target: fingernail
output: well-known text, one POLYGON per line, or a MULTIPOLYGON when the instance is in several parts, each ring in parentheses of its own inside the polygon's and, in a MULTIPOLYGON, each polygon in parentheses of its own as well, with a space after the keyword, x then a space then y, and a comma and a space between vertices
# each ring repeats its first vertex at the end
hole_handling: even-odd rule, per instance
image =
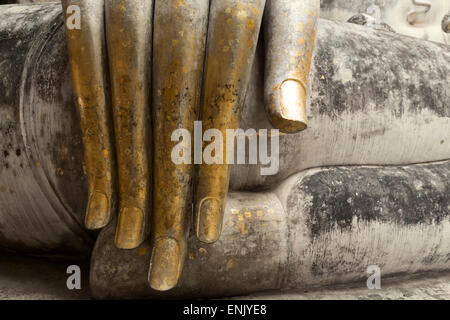
POLYGON ((149 279, 150 286, 155 290, 162 291, 166 291, 172 289, 177 285, 181 272, 181 255, 179 243, 175 239, 166 237, 156 240, 151 261, 149 279))
POLYGON ((144 216, 142 210, 133 206, 128 208, 124 208, 120 211, 119 216, 115 240, 116 247, 120 249, 133 249, 139 246, 143 242, 144 230, 144 216))
POLYGON ((107 225, 110 219, 111 212, 109 206, 108 197, 104 193, 98 192, 93 192, 90 197, 88 203, 88 208, 86 214, 85 220, 85 224, 86 228, 93 230, 101 228, 107 225))
POLYGON ((204 198, 200 203, 198 211, 197 230, 197 238, 201 241, 207 243, 211 243, 216 242, 219 238, 221 233, 222 223, 222 209, 221 202, 216 198, 204 198))
POLYGON ((280 119, 283 131, 294 132, 300 131, 306 129, 307 125, 306 105, 307 95, 305 86, 300 82, 296 80, 285 80, 282 84, 280 90, 280 105, 282 119, 280 119))

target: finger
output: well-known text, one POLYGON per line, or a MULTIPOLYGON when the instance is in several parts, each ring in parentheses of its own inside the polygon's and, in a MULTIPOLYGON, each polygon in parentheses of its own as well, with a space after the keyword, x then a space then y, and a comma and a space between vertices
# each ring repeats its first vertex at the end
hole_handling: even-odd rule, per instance
POLYGON ((265 102, 270 121, 277 128, 284 132, 289 133, 305 130, 307 126, 307 115, 306 111, 307 97, 307 82, 314 44, 319 8, 319 0, 267 0, 266 12, 264 20, 264 38, 266 51, 265 82, 265 102))
POLYGON ((140 245, 146 236, 148 228, 148 214, 150 210, 151 198, 149 143, 150 123, 149 97, 150 83, 150 71, 152 16, 153 5, 152 1, 108 0, 106 4, 106 29, 109 59, 112 96, 113 113, 118 164, 119 196, 119 214, 115 242, 118 248, 131 249, 140 245))
MULTIPOLYGON (((187 217, 191 211, 193 164, 189 149, 183 150, 183 160, 179 153, 172 155, 175 146, 179 144, 177 129, 182 129, 193 137, 194 123, 197 119, 200 99, 206 35, 209 4, 209 0, 194 0, 183 2, 176 0, 157 0, 155 6, 153 68, 153 105, 154 177, 154 197, 152 217, 153 223, 152 235, 154 240, 154 247, 150 266, 149 281, 152 288, 158 290, 169 290, 176 285, 180 276, 186 251, 187 217), (173 136, 177 141, 172 141, 173 136)), ((182 143, 186 143, 190 137, 184 135, 182 143)))
POLYGON ((84 148, 85 168, 88 179, 88 188, 89 198, 85 220, 86 227, 90 229, 96 229, 104 227, 111 220, 115 205, 115 182, 114 175, 115 171, 112 132, 111 117, 108 104, 106 70, 107 70, 106 47, 104 41, 104 6, 103 1, 76 0, 62 0, 66 21, 74 15, 80 14, 81 23, 80 30, 66 23, 66 31, 69 50, 73 89, 79 114, 84 148))
MULTIPOLYGON (((264 8, 265 0, 212 0, 210 12, 206 64, 205 68, 204 97, 202 109, 202 123, 204 132, 210 129, 218 129, 225 138, 226 129, 236 129, 240 124, 241 110, 249 80, 250 70, 253 60, 264 8)), ((229 166, 225 164, 201 164, 199 168, 196 186, 195 207, 197 237, 202 241, 209 243, 216 241, 220 235, 222 223, 224 200, 228 190, 229 178, 229 166)))

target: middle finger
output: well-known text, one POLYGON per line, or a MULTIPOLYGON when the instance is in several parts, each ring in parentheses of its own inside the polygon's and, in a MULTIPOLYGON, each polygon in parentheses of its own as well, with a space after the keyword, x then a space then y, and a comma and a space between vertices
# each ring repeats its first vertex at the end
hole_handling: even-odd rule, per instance
POLYGON ((119 214, 115 241, 118 248, 127 249, 134 249, 143 242, 147 234, 151 195, 149 144, 150 123, 149 114, 150 60, 153 0, 140 1, 120 0, 107 0, 105 9, 106 17, 106 31, 109 59, 116 146, 119 184, 119 214))
POLYGON ((153 87, 154 171, 153 224, 152 235, 154 246, 150 269, 149 278, 151 287, 158 290, 167 290, 175 286, 181 273, 186 249, 187 220, 191 207, 193 164, 188 141, 193 133, 200 97, 209 2, 208 0, 192 0, 188 1, 172 0, 157 0, 155 7, 154 37, 153 74, 154 83, 153 87), (180 145, 184 144, 186 148, 172 148, 176 143, 180 145), (176 152, 172 158, 172 150, 176 152), (178 143, 181 137, 183 142, 178 143))

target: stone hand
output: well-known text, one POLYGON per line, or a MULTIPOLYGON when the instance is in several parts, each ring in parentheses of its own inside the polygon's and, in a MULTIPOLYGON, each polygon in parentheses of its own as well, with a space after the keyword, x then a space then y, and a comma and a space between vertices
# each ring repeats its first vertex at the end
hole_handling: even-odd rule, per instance
POLYGON ((226 129, 238 129, 250 72, 264 14, 263 26, 265 51, 265 103, 270 122, 284 132, 296 132, 306 128, 306 90, 319 6, 319 0, 154 0, 76 0, 62 0, 65 14, 73 4, 81 8, 81 30, 67 29, 74 92, 80 116, 89 188, 89 200, 86 216, 86 226, 91 229, 100 229, 110 222, 116 210, 116 197, 118 216, 115 244, 118 248, 129 249, 138 247, 150 233, 153 245, 149 276, 150 286, 157 290, 169 290, 176 285, 181 274, 187 247, 188 224, 193 197, 196 234, 200 241, 211 243, 220 237, 225 198, 228 190, 230 169, 228 164, 199 164, 193 195, 194 162, 176 163, 172 160, 173 134, 178 128, 194 134, 194 121, 201 119, 203 132, 215 128, 225 134, 226 129))

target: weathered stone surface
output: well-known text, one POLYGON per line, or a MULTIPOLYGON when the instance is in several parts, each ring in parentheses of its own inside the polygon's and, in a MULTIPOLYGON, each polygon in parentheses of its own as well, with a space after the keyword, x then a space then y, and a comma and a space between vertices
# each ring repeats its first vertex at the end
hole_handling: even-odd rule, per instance
POLYGON ((344 22, 356 14, 368 13, 381 23, 386 23, 398 33, 426 40, 442 43, 450 44, 450 35, 446 34, 443 24, 445 19, 445 15, 450 13, 450 2, 447 0, 429 0, 413 3, 413 0, 321 0, 321 17, 327 19, 344 22))
MULTIPOLYGON (((280 141, 280 172, 273 176, 260 176, 260 166, 235 165, 232 171, 231 188, 235 190, 268 189, 282 182, 291 175, 309 168, 338 165, 397 165, 450 159, 450 116, 449 112, 450 53, 447 46, 370 29, 356 25, 321 20, 310 82, 310 128, 303 133, 281 136, 280 141)), ((0 213, 1 246, 32 251, 57 252, 89 252, 94 238, 82 227, 87 197, 82 162, 83 158, 78 120, 73 102, 60 4, 24 6, 5 6, 0 13, 0 49, 2 81, 0 87, 3 94, 0 98, 0 202, 2 206, 0 213)), ((247 97, 242 124, 243 128, 271 128, 264 113, 262 73, 263 59, 261 47, 252 72, 252 80, 247 97)))
POLYGON ((208 246, 191 237, 190 242, 190 252, 179 288, 167 293, 152 292, 147 283, 147 274, 151 243, 145 243, 140 248, 129 251, 122 251, 115 248, 113 242, 114 229, 110 227, 102 232, 94 249, 91 268, 91 289, 96 298, 165 297, 218 297, 239 295, 270 289, 300 288, 356 281, 367 278, 367 266, 378 265, 384 276, 450 269, 450 161, 437 163, 397 167, 334 167, 308 170, 293 176, 271 192, 255 193, 230 193, 226 207, 223 234, 217 243, 208 246))
POLYGON ((324 284, 336 282, 343 283, 354 280, 359 273, 363 275, 368 265, 378 265, 384 274, 407 274, 422 271, 446 269, 450 267, 450 197, 450 161, 446 162, 398 167, 340 167, 310 170, 285 182, 277 192, 287 212, 291 254, 288 259, 289 263, 287 271, 286 286, 298 286, 324 284))
MULTIPOLYGON (((89 273, 89 266, 76 261, 51 261, 30 257, 16 256, 0 253, 0 258, 2 262, 0 266, 0 300, 52 300, 91 299, 88 278, 84 277, 89 273), (72 264, 80 265, 82 274, 81 286, 83 290, 67 290, 66 283, 67 277, 66 268, 72 264)), ((247 296, 233 297, 233 299, 264 300, 268 299, 287 300, 378 300, 382 299, 391 300, 435 300, 439 299, 446 300, 450 299, 450 272, 440 272, 390 278, 382 277, 381 290, 367 290, 366 280, 356 283, 324 288, 311 288, 307 290, 275 290, 256 293, 247 296)))
POLYGON ((82 166, 81 140, 76 111, 72 102, 70 76, 67 60, 67 53, 60 15, 61 7, 59 3, 50 5, 2 6, 0 13, 0 73, 2 77, 0 84, 0 183, 0 247, 33 253, 72 254, 89 254, 93 244, 93 236, 83 228, 83 219, 85 204, 85 178, 82 166))
MULTIPOLYGON (((449 100, 450 54, 447 46, 353 25, 321 20, 310 84, 310 129, 303 133, 280 137, 280 172, 275 176, 261 177, 259 166, 234 166, 231 183, 234 190, 273 189, 264 193, 234 192, 229 197, 224 235, 218 243, 207 247, 193 240, 182 287, 169 294, 177 296, 225 296, 276 288, 297 287, 352 281, 366 276, 365 269, 368 264, 378 264, 386 274, 448 269, 450 252, 448 217, 449 162, 401 167, 361 167, 365 165, 389 166, 450 159, 450 125, 449 100), (345 167, 317 168, 336 165, 345 167)), ((65 43, 59 4, 46 5, 6 7, 0 12, 0 71, 2 75, 0 103, 0 246, 31 252, 56 253, 89 253, 94 237, 82 228, 86 199, 86 191, 78 122, 73 103, 65 43)), ((92 284, 96 297, 122 297, 153 296, 146 282, 150 249, 148 243, 136 251, 114 252, 112 224, 99 239, 93 264, 92 284)), ((247 99, 242 128, 271 128, 263 111, 262 58, 260 49, 247 99)))
POLYGON ((353 16, 346 22, 365 26, 370 27, 377 30, 381 30, 389 32, 395 32, 389 25, 380 21, 378 23, 372 16, 365 14, 357 14, 353 16))
MULTIPOLYGON (((320 20, 315 54, 310 77, 310 102, 308 112, 309 128, 301 133, 280 136, 280 171, 274 176, 259 176, 260 166, 234 166, 230 185, 233 190, 267 188, 304 169, 332 165, 396 165, 450 159, 450 90, 448 86, 450 79, 450 51, 446 45, 411 38, 398 34, 375 30, 357 25, 320 20)), ((262 110, 263 101, 260 86, 257 79, 250 86, 242 124, 243 128, 271 128, 262 110)), ((262 62, 262 56, 253 69, 255 80, 263 73, 259 68, 262 62)))

